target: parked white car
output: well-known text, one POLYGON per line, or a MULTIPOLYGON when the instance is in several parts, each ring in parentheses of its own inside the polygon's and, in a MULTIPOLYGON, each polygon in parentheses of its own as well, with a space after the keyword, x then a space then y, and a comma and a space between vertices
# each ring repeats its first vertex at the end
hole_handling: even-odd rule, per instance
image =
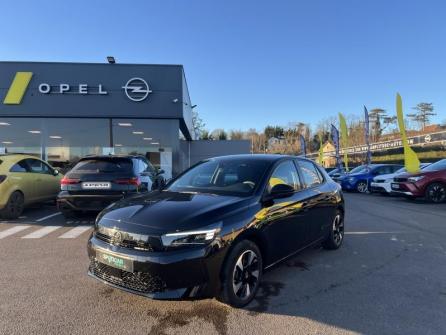
MULTIPOLYGON (((392 192, 391 185, 395 176, 406 172, 406 170, 404 167, 394 172, 396 173, 381 175, 373 178, 373 180, 370 185, 370 188, 371 192, 389 194, 392 192)), ((431 164, 432 163, 421 163, 419 168, 423 169, 431 164)))

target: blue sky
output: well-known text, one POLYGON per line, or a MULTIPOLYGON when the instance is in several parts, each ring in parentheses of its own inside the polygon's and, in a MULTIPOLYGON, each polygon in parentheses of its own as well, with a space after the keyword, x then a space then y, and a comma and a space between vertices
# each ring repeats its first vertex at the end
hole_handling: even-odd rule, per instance
POLYGON ((352 1, 343 0, 271 1, 198 1, 194 0, 124 1, 20 1, 2 2, 0 26, 2 33, 0 60, 66 61, 103 62, 107 55, 113 55, 120 63, 160 63, 184 65, 192 100, 210 130, 217 128, 234 129, 263 128, 268 124, 286 125, 290 122, 300 121, 314 125, 320 120, 338 113, 362 115, 362 106, 381 107, 395 114, 395 92, 402 94, 406 112, 419 101, 433 102, 438 114, 435 121, 446 120, 446 24, 444 20, 446 1, 392 1, 388 0, 352 1))

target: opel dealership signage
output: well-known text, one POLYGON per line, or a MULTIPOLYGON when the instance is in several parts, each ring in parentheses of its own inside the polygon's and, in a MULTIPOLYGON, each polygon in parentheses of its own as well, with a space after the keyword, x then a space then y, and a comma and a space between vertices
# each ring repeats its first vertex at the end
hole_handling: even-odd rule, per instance
MULTIPOLYGON (((38 85, 38 89, 41 94, 73 94, 86 95, 90 94, 103 95, 108 95, 108 91, 105 90, 104 86, 100 84, 96 86, 90 86, 87 84, 70 85, 70 84, 63 83, 56 85, 52 85, 48 83, 42 83, 38 85)), ((144 79, 140 78, 131 78, 122 88, 128 98, 133 101, 138 102, 145 100, 152 91, 150 89, 148 83, 144 79)))
POLYGON ((145 80, 141 78, 131 78, 126 84, 123 88, 125 91, 125 93, 130 100, 135 101, 142 101, 146 99, 148 95, 148 94, 152 92, 149 87, 149 86, 145 80))
POLYGON ((33 117, 120 118, 171 119, 178 119, 182 128, 191 128, 191 105, 183 69, 181 65, 115 64, 66 63, 14 62, 0 62, 0 117, 33 117))
POLYGON ((106 95, 109 93, 103 89, 103 85, 101 84, 94 88, 86 84, 81 84, 74 86, 67 84, 62 83, 55 86, 47 83, 41 83, 38 87, 39 92, 43 94, 78 94, 82 95, 93 94, 106 95))

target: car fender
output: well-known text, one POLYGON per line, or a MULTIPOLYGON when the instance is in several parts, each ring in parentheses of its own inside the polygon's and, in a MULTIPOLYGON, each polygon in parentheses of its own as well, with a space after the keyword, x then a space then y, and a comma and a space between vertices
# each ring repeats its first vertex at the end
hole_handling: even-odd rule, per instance
POLYGON ((440 183, 444 185, 446 185, 446 181, 440 177, 435 177, 426 182, 419 186, 423 186, 422 187, 423 192, 425 192, 428 186, 434 183, 440 183))
POLYGON ((12 183, 5 183, 7 184, 3 185, 2 192, 3 193, 1 199, 0 204, 0 208, 3 208, 7 203, 12 193, 16 192, 17 191, 23 194, 25 202, 26 205, 27 203, 27 197, 24 193, 19 187, 19 185, 12 183))

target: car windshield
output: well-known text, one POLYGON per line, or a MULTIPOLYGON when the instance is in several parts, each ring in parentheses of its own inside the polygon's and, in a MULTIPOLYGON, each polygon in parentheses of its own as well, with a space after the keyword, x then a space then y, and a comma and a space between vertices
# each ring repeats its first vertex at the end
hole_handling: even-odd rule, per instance
POLYGON ((446 159, 443 159, 424 168, 423 171, 433 171, 446 170, 446 159))
POLYGON ((88 159, 80 161, 72 170, 78 172, 80 171, 85 172, 98 172, 107 173, 128 172, 132 170, 132 164, 129 159, 117 158, 108 158, 106 159, 88 159))
POLYGON ((406 172, 406 168, 404 167, 402 168, 398 169, 400 170, 395 171, 395 174, 405 173, 406 172))
POLYGON ((213 160, 205 161, 194 167, 180 176, 167 187, 167 191, 180 192, 192 192, 242 196, 250 195, 260 182, 269 165, 268 161, 254 160, 232 159, 230 160, 213 160))
POLYGON ((362 165, 360 166, 359 166, 351 170, 350 173, 356 173, 363 172, 367 169, 368 169, 367 165, 362 165))

